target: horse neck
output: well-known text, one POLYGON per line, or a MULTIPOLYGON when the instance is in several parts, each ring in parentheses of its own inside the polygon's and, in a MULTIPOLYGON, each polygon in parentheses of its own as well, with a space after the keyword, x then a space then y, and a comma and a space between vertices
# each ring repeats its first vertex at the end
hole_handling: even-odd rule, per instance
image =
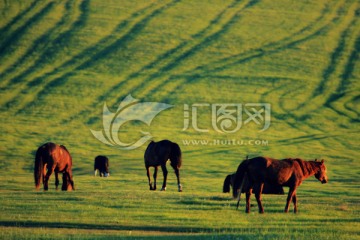
POLYGON ((303 177, 304 179, 314 175, 317 171, 318 167, 316 162, 314 161, 308 161, 298 160, 298 162, 300 165, 303 172, 303 177))

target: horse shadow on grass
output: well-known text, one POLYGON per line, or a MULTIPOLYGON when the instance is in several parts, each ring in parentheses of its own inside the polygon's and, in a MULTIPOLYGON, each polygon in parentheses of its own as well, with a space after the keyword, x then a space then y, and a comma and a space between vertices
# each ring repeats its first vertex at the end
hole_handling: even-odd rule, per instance
POLYGON ((76 223, 52 222, 47 222, 25 221, 0 221, 0 226, 5 227, 11 227, 34 228, 60 228, 90 230, 107 230, 130 231, 150 231, 167 233, 203 233, 212 232, 213 230, 209 228, 189 227, 165 226, 137 226, 115 225, 102 225, 98 224, 76 223))

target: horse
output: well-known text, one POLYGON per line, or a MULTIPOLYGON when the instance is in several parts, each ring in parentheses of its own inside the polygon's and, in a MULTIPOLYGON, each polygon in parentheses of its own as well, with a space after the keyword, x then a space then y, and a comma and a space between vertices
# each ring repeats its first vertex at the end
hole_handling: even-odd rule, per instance
POLYGON ((75 190, 73 181, 72 176, 72 158, 69 152, 65 146, 56 144, 51 142, 48 142, 39 147, 36 153, 35 157, 34 176, 36 189, 39 190, 41 182, 42 180, 44 187, 44 191, 48 191, 48 182, 50 177, 53 172, 55 172, 55 185, 57 191, 59 183, 58 172, 63 173, 63 178, 62 191, 71 190, 75 190))
POLYGON ((102 155, 98 156, 97 156, 94 161, 94 176, 96 176, 98 170, 100 178, 101 177, 106 177, 110 176, 109 169, 109 159, 105 156, 100 156, 102 155))
MULTIPOLYGON (((284 193, 283 187, 279 185, 271 185, 267 183, 264 183, 264 188, 262 193, 265 194, 276 194, 283 195, 284 193)), ((234 174, 230 174, 225 177, 223 185, 223 193, 227 193, 230 192, 230 188, 234 186, 234 182, 236 174, 237 173, 232 173, 234 174)), ((247 191, 245 190, 249 188, 249 183, 246 178, 244 181, 243 189, 242 187, 242 193, 244 193, 247 191)))
POLYGON ((144 154, 144 159, 150 190, 156 190, 156 182, 158 167, 161 166, 164 178, 162 187, 160 191, 166 191, 166 186, 167 176, 168 172, 166 166, 167 161, 170 160, 170 164, 174 170, 177 178, 178 190, 180 192, 182 192, 182 186, 180 182, 180 175, 179 170, 181 166, 182 162, 181 150, 178 144, 167 140, 163 140, 158 142, 151 141, 147 147, 144 154), (153 176, 154 180, 154 185, 152 185, 149 167, 153 167, 155 168, 153 176))
POLYGON ((244 160, 238 167, 234 181, 233 194, 234 198, 238 197, 238 205, 240 201, 241 191, 243 193, 244 181, 249 181, 249 187, 245 188, 246 196, 246 213, 250 213, 250 197, 253 190, 258 204, 259 213, 264 213, 264 209, 261 200, 261 196, 265 184, 285 186, 289 187, 289 190, 285 208, 286 214, 289 210, 291 200, 294 205, 294 213, 297 213, 297 201, 296 190, 299 185, 307 178, 314 175, 323 184, 328 182, 328 178, 326 174, 326 167, 323 160, 319 161, 306 161, 297 158, 295 159, 287 158, 289 159, 278 160, 266 157, 255 157, 255 158, 244 160))

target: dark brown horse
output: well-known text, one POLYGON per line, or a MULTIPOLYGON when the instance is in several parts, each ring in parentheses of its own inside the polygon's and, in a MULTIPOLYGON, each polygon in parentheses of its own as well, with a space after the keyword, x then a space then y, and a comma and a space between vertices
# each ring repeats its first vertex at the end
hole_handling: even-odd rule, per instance
POLYGON ((109 169, 109 159, 105 156, 97 156, 94 161, 94 176, 96 176, 97 171, 99 172, 99 176, 102 177, 106 177, 110 176, 109 169))
POLYGON ((170 160, 170 164, 174 170, 177 178, 178 190, 180 192, 182 192, 182 187, 180 183, 180 175, 179 170, 181 166, 182 162, 181 151, 179 145, 175 143, 168 140, 163 140, 158 142, 151 141, 148 146, 145 152, 144 157, 145 165, 147 172, 148 181, 149 181, 150 190, 156 190, 156 182, 158 167, 161 166, 163 173, 164 181, 163 179, 162 191, 166 191, 166 186, 167 176, 168 172, 166 166, 167 161, 170 160), (150 177, 150 166, 155 168, 153 176, 154 180, 154 187, 152 184, 150 177))
POLYGON ((39 147, 36 153, 35 160, 34 174, 36 189, 40 188, 41 181, 43 181, 44 189, 46 192, 48 189, 48 182, 50 177, 53 172, 55 172, 55 185, 57 190, 59 185, 58 172, 63 173, 63 178, 62 190, 75 190, 74 185, 72 178, 72 159, 70 154, 65 146, 56 144, 51 142, 49 142, 39 147))
POLYGON ((294 205, 294 212, 297 213, 297 203, 296 188, 307 178, 314 175, 322 183, 327 183, 328 181, 324 160, 320 161, 306 161, 299 159, 289 159, 277 160, 266 157, 258 157, 247 160, 244 160, 239 166, 236 173, 233 190, 233 196, 238 197, 238 201, 240 201, 240 196, 244 186, 243 181, 249 181, 249 188, 245 189, 246 195, 246 212, 250 213, 250 196, 254 190, 260 213, 264 212, 261 200, 261 195, 265 184, 285 186, 289 187, 289 191, 285 208, 285 212, 288 212, 290 203, 292 201, 294 205))
MULTIPOLYGON (((271 185, 267 183, 264 183, 263 194, 280 194, 280 195, 284 194, 284 191, 282 186, 278 185, 271 185)), ((230 192, 230 188, 234 186, 234 182, 236 174, 237 173, 235 173, 227 175, 224 181, 223 188, 223 193, 227 193, 230 192)), ((244 181, 244 183, 242 189, 242 193, 245 193, 248 188, 249 190, 249 183, 246 178, 244 181)))

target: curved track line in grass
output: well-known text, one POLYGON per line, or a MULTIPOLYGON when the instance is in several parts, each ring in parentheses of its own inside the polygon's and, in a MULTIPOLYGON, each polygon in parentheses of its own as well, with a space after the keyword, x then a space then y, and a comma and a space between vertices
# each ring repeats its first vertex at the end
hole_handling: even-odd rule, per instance
MULTIPOLYGON (((149 82, 150 85, 154 85, 153 79, 155 79, 159 82, 158 74, 151 72, 159 72, 166 71, 169 66, 177 62, 182 55, 190 50, 195 46, 204 42, 204 38, 211 36, 220 27, 220 31, 223 25, 229 24, 229 21, 226 19, 233 18, 234 11, 237 12, 237 6, 241 1, 236 0, 232 3, 224 10, 219 13, 211 22, 206 28, 202 29, 199 33, 195 34, 192 41, 184 41, 174 48, 169 50, 162 54, 152 62, 146 65, 136 72, 131 74, 122 81, 107 92, 98 98, 98 102, 102 102, 111 94, 120 90, 128 89, 133 92, 135 88, 135 90, 143 87, 149 82), (146 76, 145 77, 140 85, 133 79, 142 78, 142 76, 146 76)), ((124 96, 120 96, 116 101, 121 101, 124 96)), ((245 5, 242 2, 241 5, 245 5)))
POLYGON ((0 45, 2 45, 2 42, 5 41, 8 36, 11 32, 15 30, 16 26, 17 25, 21 24, 21 22, 24 22, 27 15, 29 14, 37 8, 40 2, 35 0, 30 5, 30 6, 19 13, 3 27, 1 28, 0 29, 0 36, 2 36, 0 40, 0 45))
MULTIPOLYGON (((249 56, 242 56, 242 59, 237 61, 231 64, 239 64, 257 57, 260 57, 266 54, 270 53, 274 53, 290 47, 294 46, 299 43, 306 41, 319 34, 325 33, 331 29, 330 23, 337 23, 341 21, 340 17, 335 15, 330 22, 327 22, 321 26, 317 29, 312 26, 308 26, 303 29, 298 33, 301 33, 309 30, 313 30, 310 35, 304 35, 306 36, 301 35, 298 39, 293 39, 293 36, 283 39, 279 46, 279 42, 263 47, 249 53, 249 56), (284 46, 283 43, 281 43, 284 42, 284 46)), ((216 67, 212 70, 208 68, 206 72, 211 72, 225 69, 221 66, 220 67, 216 67)), ((294 115, 295 119, 299 120, 303 120, 303 116, 298 117, 294 115)), ((343 9, 343 6, 340 6, 336 9, 343 9)), ((332 14, 334 16, 334 10, 332 14)), ((230 65, 226 66, 227 67, 230 65)))
POLYGON ((183 42, 176 47, 168 51, 161 55, 153 62, 142 68, 139 72, 135 73, 129 78, 142 74, 147 75, 146 70, 152 70, 158 66, 158 71, 168 71, 175 67, 179 62, 188 57, 195 52, 197 48, 204 47, 203 44, 209 45, 208 40, 212 40, 220 35, 228 29, 238 13, 249 5, 251 3, 242 3, 242 1, 234 1, 225 9, 218 14, 210 23, 207 27, 203 29, 199 32, 193 35, 192 40, 183 42))
POLYGON ((335 92, 342 89, 342 82, 348 82, 344 78, 344 73, 340 77, 338 73, 342 67, 344 71, 348 71, 346 64, 351 64, 347 67, 351 67, 352 63, 347 56, 351 56, 354 49, 347 46, 353 46, 353 44, 347 44, 347 37, 350 33, 350 28, 355 25, 356 19, 356 13, 359 9, 354 6, 358 4, 355 2, 352 7, 348 11, 352 17, 351 21, 343 21, 342 25, 345 25, 345 29, 341 33, 339 37, 338 44, 335 48, 330 57, 330 62, 327 67, 323 71, 322 78, 317 88, 313 92, 311 97, 306 101, 299 106, 299 110, 306 112, 310 112, 323 106, 330 107, 330 103, 338 99, 332 94, 335 92), (345 59, 348 59, 347 63, 345 59))
MULTIPOLYGON (((251 50, 242 54, 237 55, 229 58, 225 58, 205 65, 205 67, 202 66, 186 72, 186 73, 190 73, 196 76, 199 74, 216 72, 237 64, 243 63, 262 56, 266 54, 275 53, 294 46, 298 44, 308 40, 319 34, 327 31, 330 27, 331 23, 338 20, 336 13, 338 8, 342 8, 341 2, 337 4, 335 10, 330 6, 326 6, 319 17, 313 22, 311 24, 306 26, 299 31, 277 42, 268 44, 257 49, 251 50), (330 14, 326 13, 330 10, 330 14)), ((160 74, 154 74, 146 80, 151 81, 153 77, 158 80, 160 76, 167 75, 160 72, 171 70, 172 66, 171 65, 167 68, 159 69, 160 74)), ((160 84, 151 87, 154 92, 158 86, 167 82, 168 81, 164 80, 162 80, 160 84)), ((253 3, 249 3, 246 7, 254 5, 253 3)), ((167 80, 175 77, 170 75, 167 80)))
MULTIPOLYGON (((105 48, 98 50, 100 51, 95 51, 94 57, 98 60, 107 56, 112 52, 118 49, 123 48, 126 44, 134 39, 143 29, 148 22, 154 18, 159 14, 169 8, 172 7, 180 1, 178 0, 174 0, 166 4, 162 4, 151 6, 150 7, 155 9, 150 9, 149 13, 144 12, 138 21, 132 21, 134 22, 127 21, 123 22, 119 27, 121 28, 123 27, 128 29, 125 33, 112 38, 115 40, 105 48)), ((89 68, 94 64, 96 64, 96 61, 87 61, 80 65, 77 69, 81 70, 89 68)), ((136 17, 140 14, 136 13, 135 12, 134 17, 136 17)), ((144 9, 147 10, 149 9, 144 9)))
MULTIPOLYGON (((354 90, 349 88, 352 88, 350 80, 354 71, 355 65, 359 59, 360 45, 360 32, 356 28, 354 35, 359 36, 355 40, 353 45, 353 49, 349 57, 342 73, 340 77, 340 82, 337 88, 336 93, 332 94, 326 101, 325 106, 329 107, 335 111, 340 115, 345 115, 349 118, 354 121, 359 121, 359 111, 348 106, 346 100, 352 97, 347 94, 357 94, 351 90, 354 90)), ((360 90, 359 88, 356 90, 360 90)))
MULTIPOLYGON (((315 126, 308 124, 306 121, 307 116, 303 116, 302 118, 297 118, 293 112, 284 108, 281 99, 285 98, 289 92, 289 84, 294 84, 292 79, 286 79, 292 81, 291 83, 285 82, 280 86, 265 93, 261 97, 261 102, 271 102, 271 115, 277 119, 281 120, 285 123, 290 126, 291 129, 297 129, 298 131, 307 135, 313 134, 315 132, 323 133, 325 132, 315 126), (275 94, 275 97, 272 96, 275 94)), ((301 87, 296 88, 301 90, 301 87)), ((319 142, 323 145, 325 143, 319 142)))
MULTIPOLYGON (((343 133, 339 134, 330 134, 332 135, 324 134, 311 134, 303 136, 291 138, 283 139, 276 141, 280 145, 289 145, 296 144, 313 141, 318 141, 323 139, 339 137, 343 136, 343 133)), ((346 133, 349 134, 357 134, 360 132, 358 131, 350 131, 346 133)))
POLYGON ((294 129, 298 129, 299 131, 303 131, 296 122, 294 123, 288 120, 284 121, 284 120, 289 118, 290 112, 285 110, 281 108, 280 98, 281 94, 278 93, 280 92, 284 92, 288 91, 288 85, 289 85, 288 81, 289 79, 288 78, 286 82, 286 79, 285 82, 278 87, 272 89, 263 94, 260 98, 260 101, 266 103, 268 102, 271 103, 271 115, 277 119, 283 121, 287 124, 292 128, 294 129), (272 95, 276 95, 273 98, 272 95))
POLYGON ((59 40, 59 35, 65 31, 71 24, 75 14, 73 10, 73 6, 74 2, 68 0, 65 4, 65 11, 62 17, 56 25, 51 28, 33 42, 26 53, 22 56, 18 58, 16 62, 5 71, 2 76, 2 81, 0 86, 1 90, 6 90, 5 85, 11 88, 15 88, 18 83, 24 83, 25 79, 29 77, 29 75, 37 69, 41 69, 42 67, 41 60, 49 56, 47 47, 51 42, 59 40), (20 71, 22 66, 24 66, 24 70, 20 71), (34 54, 34 49, 36 51, 34 54), (25 69, 26 65, 28 67, 25 69))
MULTIPOLYGON (((74 74, 73 71, 80 70, 90 67, 94 62, 94 60, 110 53, 116 48, 123 46, 127 41, 131 41, 140 31, 146 24, 149 21, 161 12, 177 3, 179 1, 170 1, 172 2, 157 4, 153 4, 133 14, 130 18, 123 21, 117 26, 115 31, 107 37, 103 39, 96 45, 90 47, 62 65, 57 69, 61 69, 64 71, 58 72, 57 70, 43 77, 46 78, 54 77, 44 88, 54 87, 64 83, 64 79, 69 77, 74 74)), ((17 111, 19 112, 30 106, 33 103, 31 102, 21 108, 17 111)), ((99 97, 99 99, 105 98, 110 93, 108 92, 99 97)), ((37 95, 40 96, 46 93, 43 91, 39 91, 37 95)), ((79 114, 85 114, 84 112, 79 114)))
POLYGON ((14 31, 6 38, 4 38, 4 40, 0 45, 0 72, 2 72, 4 68, 12 63, 13 62, 9 60, 9 56, 14 55, 16 52, 16 47, 15 47, 17 43, 22 36, 24 34, 32 27, 42 20, 44 16, 48 14, 55 5, 56 5, 55 2, 49 2, 38 12, 26 21, 22 26, 18 28, 14 31), (14 45, 14 48, 10 47, 14 45))
MULTIPOLYGON (((356 104, 360 105, 360 90, 358 89, 356 89, 352 95, 344 99, 344 108, 348 110, 350 112, 354 112, 357 116, 356 120, 355 118, 354 121, 355 122, 359 122, 359 117, 360 113, 356 109, 356 104), (351 107, 350 104, 355 105, 355 106, 351 107)), ((359 109, 358 107, 357 109, 359 109)))
POLYGON ((235 1, 213 19, 207 27, 193 36, 192 40, 182 43, 178 47, 167 52, 163 55, 154 63, 151 65, 161 65, 158 69, 144 80, 145 84, 142 84, 135 89, 137 91, 141 91, 142 94, 146 93, 151 95, 152 93, 156 92, 157 88, 162 85, 168 80, 172 70, 176 68, 181 62, 205 47, 210 45, 230 28, 239 16, 240 12, 249 7, 254 5, 257 1, 249 1, 245 2, 239 1, 235 1), (155 79, 157 81, 151 81, 155 79))
MULTIPOLYGON (((123 21, 118 25, 113 33, 100 40, 97 44, 89 47, 69 60, 64 63, 53 71, 36 78, 27 84, 30 89, 26 91, 35 92, 34 97, 26 101, 18 101, 18 106, 16 111, 19 113, 31 106, 35 100, 47 94, 48 89, 60 86, 65 83, 68 78, 74 74, 74 71, 81 70, 90 66, 99 56, 103 56, 103 54, 109 54, 113 49, 119 45, 122 46, 125 41, 129 41, 136 35, 145 24, 162 11, 167 8, 178 2, 179 1, 171 1, 171 2, 156 4, 152 4, 138 12, 134 13, 131 18, 123 21)), ((11 101, 10 104, 14 104, 11 101)))
MULTIPOLYGON (((204 39, 196 39, 193 41, 187 42, 183 42, 173 49, 168 50, 167 52, 161 55, 154 61, 145 66, 139 71, 135 73, 129 75, 125 80, 121 82, 99 97, 97 102, 103 102, 111 94, 120 90, 124 90, 125 87, 131 91, 137 90, 148 82, 152 82, 149 84, 154 84, 152 80, 154 77, 154 75, 147 77, 141 85, 137 84, 137 81, 129 81, 142 76, 147 70, 153 71, 158 65, 161 68, 156 71, 162 71, 163 69, 176 62, 180 56, 184 55, 187 51, 192 50, 195 46, 204 42, 204 39), (172 57, 169 63, 168 58, 172 57)), ((224 26, 228 25, 232 22, 227 19, 233 19, 239 11, 235 6, 241 2, 235 1, 212 20, 210 25, 196 34, 198 38, 207 38, 212 36, 222 30, 224 30, 224 26), (227 10, 230 9, 232 13, 229 17, 227 10), (218 26, 225 18, 225 23, 222 23, 222 25, 218 26)), ((255 1, 250 1, 240 5, 243 9, 244 5, 247 7, 253 5, 255 1)), ((122 101, 123 95, 116 100, 118 101, 122 101)), ((160 80, 156 77, 157 82, 160 80)))
MULTIPOLYGON (((3 105, 8 107, 13 105, 20 104, 24 96, 21 96, 21 93, 26 93, 26 91, 32 91, 34 86, 36 86, 40 78, 39 77, 34 79, 29 79, 31 74, 39 69, 43 68, 47 63, 42 60, 52 55, 52 49, 45 49, 41 56, 34 62, 32 66, 28 68, 25 72, 11 79, 8 85, 9 89, 13 89, 13 96, 9 99, 5 99, 2 102, 3 105)), ((73 34, 78 30, 83 27, 87 19, 88 14, 86 10, 90 0, 86 0, 81 2, 79 6, 80 13, 76 21, 73 22, 68 30, 62 33, 53 39, 53 41, 65 41, 73 34)), ((57 31, 55 28, 53 31, 57 31)), ((0 89, 3 91, 5 89, 0 89)))
POLYGON ((220 71, 233 66, 262 56, 266 54, 278 52, 302 42, 308 40, 312 37, 324 32, 328 29, 330 24, 337 19, 336 11, 342 6, 341 1, 338 1, 335 6, 329 5, 326 6, 318 18, 313 22, 294 33, 278 41, 267 44, 255 49, 248 50, 243 53, 221 59, 195 68, 186 72, 186 73, 191 74, 189 73, 197 74, 215 72, 220 71))
MULTIPOLYGON (((308 124, 306 124, 306 120, 307 116, 306 114, 304 115, 298 116, 294 114, 290 111, 288 111, 288 118, 301 123, 300 125, 298 124, 292 124, 292 126, 300 130, 309 132, 302 127, 305 126, 305 125, 311 129, 319 131, 324 132, 324 130, 322 130, 318 127, 312 126, 308 124)), ((347 32, 350 26, 354 25, 353 24, 353 20, 348 27, 346 29, 342 35, 343 37, 349 34, 347 32)), ((280 100, 278 106, 284 111, 286 111, 286 110, 280 100)), ((346 44, 344 43, 341 44, 341 49, 346 48, 342 46, 346 44)), ((283 98, 286 94, 286 92, 284 96, 284 93, 282 96, 283 98)), ((337 54, 339 54, 338 52, 337 54)), ((274 111, 274 108, 273 109, 274 111)))

